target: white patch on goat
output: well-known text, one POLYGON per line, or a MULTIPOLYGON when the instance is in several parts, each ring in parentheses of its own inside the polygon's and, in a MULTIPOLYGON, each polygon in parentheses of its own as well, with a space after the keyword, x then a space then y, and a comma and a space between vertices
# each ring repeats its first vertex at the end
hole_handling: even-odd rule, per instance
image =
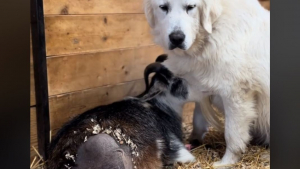
POLYGON ((174 160, 177 162, 185 163, 189 162, 193 162, 195 161, 195 157, 186 149, 184 144, 173 134, 169 134, 170 138, 170 147, 179 147, 179 150, 175 153, 177 153, 177 158, 174 160))
POLYGON ((157 156, 160 160, 161 158, 162 153, 164 146, 164 141, 160 139, 157 139, 156 142, 158 153, 157 151, 157 156))
POLYGON ((152 105, 146 102, 144 102, 142 103, 143 107, 148 108, 152 107, 150 106, 152 105))
POLYGON ((68 165, 70 164, 66 164, 64 165, 67 169, 71 169, 72 168, 68 165))
POLYGON ((69 160, 72 159, 73 162, 75 162, 75 158, 74 155, 69 154, 71 153, 66 153, 68 154, 65 154, 65 158, 69 160))
POLYGON ((95 134, 99 134, 100 130, 101 132, 101 128, 98 123, 97 125, 93 126, 93 130, 92 133, 95 134))
POLYGON ((177 156, 176 161, 183 163, 193 162, 195 161, 195 157, 184 147, 181 147, 179 151, 178 152, 178 158, 177 156))

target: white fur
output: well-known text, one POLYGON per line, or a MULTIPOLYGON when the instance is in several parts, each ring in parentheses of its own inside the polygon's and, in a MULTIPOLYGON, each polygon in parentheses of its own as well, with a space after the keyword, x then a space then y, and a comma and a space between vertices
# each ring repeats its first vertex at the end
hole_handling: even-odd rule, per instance
MULTIPOLYGON (((207 103, 208 95, 215 95, 221 98, 225 114, 225 137, 227 145, 226 152, 221 161, 215 164, 215 166, 232 164, 238 162, 241 152, 245 151, 247 145, 250 139, 250 134, 251 124, 254 120, 253 130, 257 134, 261 136, 265 143, 270 143, 270 13, 261 6, 257 0, 145 0, 145 13, 152 30, 155 42, 165 48, 165 52, 169 55, 168 59, 163 64, 171 71, 183 77, 193 86, 191 95, 201 106, 201 111, 197 110, 198 115, 194 117, 204 117, 212 124, 217 127, 219 122, 214 116, 214 112, 207 103), (169 50, 169 35, 172 31, 180 29, 186 36, 184 43, 186 47, 186 50, 179 49, 169 50), (170 12, 164 13, 158 6, 167 2, 171 5, 170 12), (183 7, 188 4, 194 4, 198 7, 187 13, 183 7)), ((204 127, 200 125, 199 130, 202 130, 204 127)))
POLYGON ((164 141, 161 139, 157 139, 156 141, 157 151, 158 149, 157 154, 157 156, 160 160, 161 158, 162 152, 164 148, 164 141))
POLYGON ((193 162, 195 161, 195 158, 186 148, 182 147, 178 152, 178 156, 176 160, 178 162, 184 163, 193 162))
POLYGON ((170 141, 170 145, 171 147, 176 145, 180 147, 178 151, 176 152, 177 154, 177 159, 176 157, 175 162, 179 162, 184 163, 193 162, 195 161, 195 157, 187 150, 182 142, 173 134, 170 135, 171 140, 170 141))

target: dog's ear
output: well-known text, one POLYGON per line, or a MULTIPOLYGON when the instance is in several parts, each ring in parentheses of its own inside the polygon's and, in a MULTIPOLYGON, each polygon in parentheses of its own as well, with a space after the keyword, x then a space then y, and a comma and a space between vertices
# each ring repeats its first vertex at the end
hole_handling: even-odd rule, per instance
POLYGON ((155 23, 154 22, 154 16, 153 9, 151 4, 151 0, 144 0, 144 10, 146 18, 151 28, 154 28, 155 23))
POLYGON ((213 24, 221 14, 222 12, 222 7, 220 3, 220 0, 204 0, 202 5, 200 7, 200 20, 203 27, 208 33, 212 33, 212 26, 213 24))

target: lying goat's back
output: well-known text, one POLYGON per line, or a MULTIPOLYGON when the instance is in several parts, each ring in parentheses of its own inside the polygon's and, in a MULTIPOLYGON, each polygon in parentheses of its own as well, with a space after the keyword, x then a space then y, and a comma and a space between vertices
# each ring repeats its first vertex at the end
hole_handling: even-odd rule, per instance
MULTIPOLYGON (((174 112, 164 112, 154 105, 147 102, 143 102, 138 99, 130 98, 104 106, 97 107, 78 116, 64 126, 58 133, 51 144, 50 151, 51 157, 50 155, 49 167, 54 169, 59 168, 63 168, 66 166, 75 166, 73 159, 67 157, 72 155, 76 158, 77 151, 81 144, 88 140, 89 137, 101 133, 111 134, 115 132, 121 131, 120 134, 123 134, 124 138, 120 142, 124 144, 127 144, 125 140, 131 140, 137 147, 133 149, 136 153, 135 163, 143 165, 138 168, 154 168, 161 167, 160 159, 157 154, 160 151, 164 151, 158 149, 157 145, 159 141, 167 140, 170 141, 174 137, 182 141, 181 124, 181 118, 174 112)), ((180 147, 176 147, 174 147, 177 151, 180 147)), ((163 147, 167 147, 169 145, 162 145, 163 147)))

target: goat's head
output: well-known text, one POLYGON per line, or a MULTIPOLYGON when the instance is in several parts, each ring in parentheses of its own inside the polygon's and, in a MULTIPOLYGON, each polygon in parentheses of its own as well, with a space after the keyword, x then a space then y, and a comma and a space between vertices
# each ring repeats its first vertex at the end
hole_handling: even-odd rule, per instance
POLYGON ((167 55, 161 55, 157 57, 156 62, 148 65, 145 69, 144 74, 144 78, 146 86, 146 88, 145 92, 138 96, 139 97, 145 100, 151 100, 149 99, 155 98, 159 100, 164 100, 173 106, 174 105, 182 106, 184 103, 192 101, 190 98, 189 86, 188 82, 184 79, 176 76, 163 65, 160 63, 167 59, 167 55), (155 73, 151 80, 149 85, 149 76, 151 73, 155 73))

